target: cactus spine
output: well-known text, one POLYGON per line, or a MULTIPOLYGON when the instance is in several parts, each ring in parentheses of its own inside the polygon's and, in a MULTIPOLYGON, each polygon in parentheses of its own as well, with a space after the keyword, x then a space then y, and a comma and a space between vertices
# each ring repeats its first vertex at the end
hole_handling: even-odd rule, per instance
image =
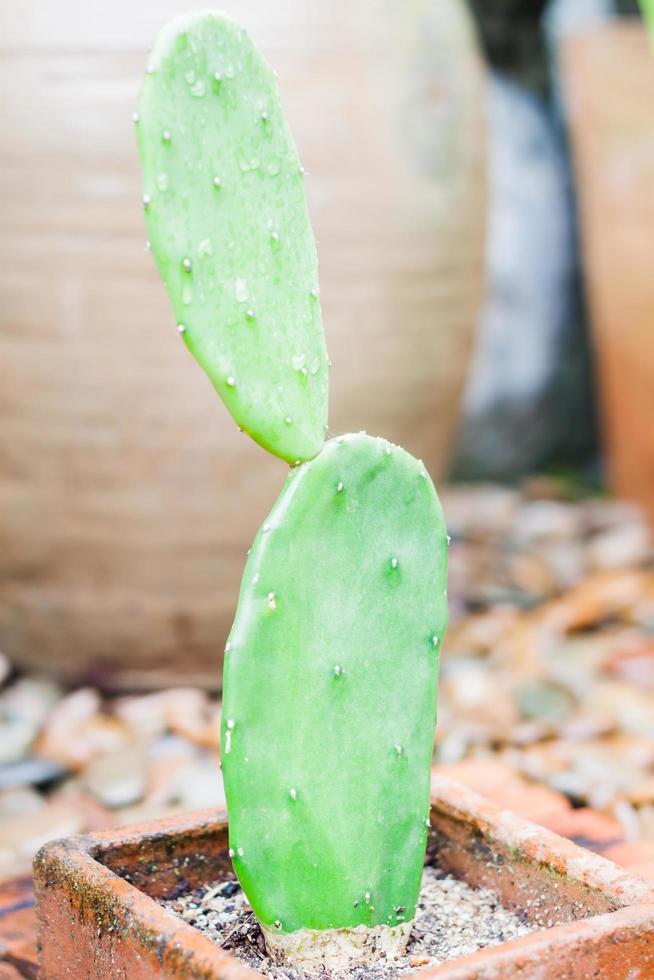
POLYGON ((176 19, 161 32, 150 59, 137 116, 146 219, 154 256, 169 294, 183 339, 209 376, 237 423, 265 448, 296 465, 254 543, 243 577, 236 616, 226 650, 221 741, 234 868, 262 926, 270 954, 298 963, 332 965, 377 955, 393 956, 406 942, 417 899, 427 837, 430 770, 440 643, 446 624, 447 544, 443 516, 434 487, 422 464, 398 447, 364 434, 342 436, 323 445, 327 405, 327 360, 317 294, 317 263, 296 150, 284 119, 274 76, 243 30, 221 14, 203 13, 176 19))

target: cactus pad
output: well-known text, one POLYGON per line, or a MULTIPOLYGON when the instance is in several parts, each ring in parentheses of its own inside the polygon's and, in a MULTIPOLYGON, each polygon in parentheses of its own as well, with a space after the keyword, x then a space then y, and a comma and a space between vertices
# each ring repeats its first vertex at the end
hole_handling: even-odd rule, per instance
POLYGON ((275 75, 244 30, 223 15, 206 12, 179 17, 162 30, 151 53, 135 120, 142 166, 144 208, 150 243, 184 342, 206 372, 237 424, 264 448, 290 462, 312 458, 322 446, 327 418, 327 358, 319 305, 316 249, 306 207, 303 172, 283 111, 275 75))
POLYGON ((426 846, 439 647, 447 619, 446 584, 447 544, 443 516, 434 487, 420 462, 387 441, 358 434, 330 440, 317 458, 295 469, 255 540, 243 576, 238 606, 225 660, 222 735, 222 758, 230 820, 230 845, 236 872, 260 922, 280 932, 386 925, 395 927, 413 918, 426 846))

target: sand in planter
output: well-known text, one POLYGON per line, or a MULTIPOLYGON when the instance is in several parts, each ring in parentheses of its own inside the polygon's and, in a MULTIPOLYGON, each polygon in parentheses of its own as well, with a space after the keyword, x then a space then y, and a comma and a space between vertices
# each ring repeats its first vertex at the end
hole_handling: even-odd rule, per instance
MULTIPOLYGON (((321 971, 319 975, 324 980, 387 980, 398 975, 435 965, 526 934, 535 929, 516 914, 502 907, 490 891, 472 887, 431 867, 425 867, 413 931, 406 954, 402 959, 387 963, 382 961, 340 972, 321 971)), ((223 881, 161 903, 213 941, 257 970, 276 980, 299 980, 308 973, 272 964, 265 953, 262 933, 237 881, 223 881)))

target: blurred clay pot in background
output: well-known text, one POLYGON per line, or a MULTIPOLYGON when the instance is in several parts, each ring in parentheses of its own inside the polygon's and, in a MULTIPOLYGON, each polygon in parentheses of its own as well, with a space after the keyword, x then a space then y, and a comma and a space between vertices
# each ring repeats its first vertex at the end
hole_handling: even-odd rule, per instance
MULTIPOLYGON (((0 161, 2 260, 0 470, 0 647, 17 662, 115 687, 155 686, 173 681, 219 686, 219 655, 233 612, 247 547, 282 486, 286 469, 238 432, 203 375, 180 345, 171 311, 145 243, 132 116, 148 46, 164 20, 178 11, 179 0, 150 0, 137 7, 122 0, 106 9, 64 2, 54 11, 37 0, 26 0, 19 13, 6 6, 0 16, 5 55, 0 75, 4 153, 0 161)), ((438 476, 446 460, 480 300, 485 202, 482 68, 465 5, 457 1, 352 4, 343 0, 317 0, 272 7, 263 0, 226 0, 221 6, 244 23, 279 74, 285 105, 306 169, 310 208, 319 245, 323 310, 333 368, 331 430, 365 429, 406 445, 438 476)))
POLYGON ((584 261, 600 382, 600 398, 609 476, 612 488, 619 495, 639 502, 654 520, 654 54, 641 21, 615 22, 565 40, 563 55, 566 99, 574 155, 584 261))

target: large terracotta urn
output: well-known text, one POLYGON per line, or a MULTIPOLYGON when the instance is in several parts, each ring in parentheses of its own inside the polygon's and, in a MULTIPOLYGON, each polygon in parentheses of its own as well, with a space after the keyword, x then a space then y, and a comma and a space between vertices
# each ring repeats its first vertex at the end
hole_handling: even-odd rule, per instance
POLYGON ((608 476, 612 489, 620 496, 640 502, 654 523, 654 50, 640 19, 614 20, 596 29, 570 37, 564 44, 565 92, 574 158, 584 261, 600 388, 600 407, 608 476))
MULTIPOLYGON (((164 20, 178 11, 178 0, 101 5, 27 0, 0 11, 4 56, 0 74, 0 98, 4 151, 0 160, 1 248, 0 356, 4 369, 0 395, 0 647, 17 663, 124 689, 187 681, 218 688, 222 647, 233 612, 246 551, 284 481, 286 468, 239 433, 202 373, 183 348, 151 257, 146 251, 132 115, 148 46, 164 20)), ((263 0, 224 0, 220 6, 243 22, 279 74, 283 97, 304 165, 321 266, 321 295, 332 369, 330 425, 333 432, 363 428, 401 443, 440 476, 447 458, 481 295, 485 212, 483 82, 480 58, 464 0, 350 3, 346 0, 308 0, 272 5, 263 0)))

